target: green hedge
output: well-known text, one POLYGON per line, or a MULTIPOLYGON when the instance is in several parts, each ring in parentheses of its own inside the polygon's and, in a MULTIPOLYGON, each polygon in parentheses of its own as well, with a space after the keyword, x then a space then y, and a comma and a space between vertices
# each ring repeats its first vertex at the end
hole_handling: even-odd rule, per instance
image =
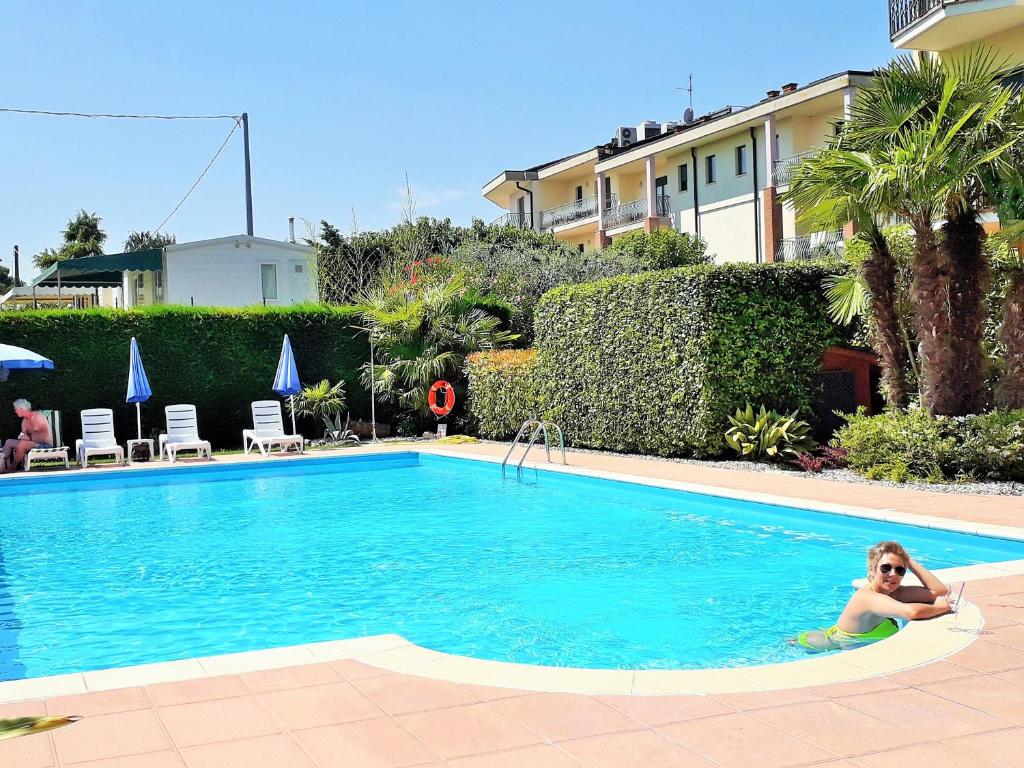
POLYGON ((847 417, 848 424, 837 433, 837 443, 848 451, 847 461, 852 468, 869 478, 903 482, 909 480, 940 482, 959 480, 983 480, 1024 481, 1024 410, 1002 411, 963 417, 933 417, 920 408, 868 417, 863 410, 847 417))
POLYGON ((541 413, 540 401, 537 396, 536 363, 536 354, 534 350, 503 350, 472 354, 467 360, 466 369, 469 382, 469 411, 478 423, 479 434, 483 437, 494 439, 513 438, 526 419, 535 418, 541 413))
POLYGON ((788 265, 730 265, 688 267, 554 289, 539 301, 535 323, 539 388, 546 415, 561 424, 568 442, 581 446, 658 455, 720 455, 726 448, 723 437, 731 411, 747 402, 807 414, 815 392, 815 376, 826 348, 842 340, 840 332, 827 320, 821 283, 831 266, 807 263, 788 265))
POLYGON ((31 311, 0 313, 0 340, 32 350, 55 360, 55 371, 14 371, 0 389, 7 404, 0 403, 0 436, 16 436, 19 427, 9 403, 20 396, 29 399, 37 407, 59 409, 63 416, 63 441, 69 445, 80 433, 79 410, 95 407, 113 408, 117 436, 122 442, 136 435, 135 407, 125 403, 130 337, 136 336, 154 396, 142 406, 144 436, 153 436, 164 429, 164 405, 191 402, 197 406, 201 433, 217 447, 240 446, 242 428, 251 426, 250 401, 277 397, 271 388, 285 332, 290 335, 301 380, 306 384, 324 378, 345 380, 348 404, 354 416, 369 416, 369 395, 357 381, 358 368, 369 356, 365 335, 352 330, 353 310, 305 306, 285 309, 219 309, 160 306, 143 310, 31 311))

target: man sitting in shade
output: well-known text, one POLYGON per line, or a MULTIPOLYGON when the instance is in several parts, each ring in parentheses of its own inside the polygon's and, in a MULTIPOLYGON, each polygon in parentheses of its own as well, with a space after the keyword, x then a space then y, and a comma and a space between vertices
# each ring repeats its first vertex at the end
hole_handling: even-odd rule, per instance
POLYGON ((0 458, 0 471, 7 472, 17 469, 22 463, 27 453, 34 448, 53 448, 53 436, 49 422, 41 412, 32 410, 31 402, 24 399, 16 399, 13 404, 16 415, 22 419, 21 432, 17 439, 9 439, 4 443, 2 460, 0 458))

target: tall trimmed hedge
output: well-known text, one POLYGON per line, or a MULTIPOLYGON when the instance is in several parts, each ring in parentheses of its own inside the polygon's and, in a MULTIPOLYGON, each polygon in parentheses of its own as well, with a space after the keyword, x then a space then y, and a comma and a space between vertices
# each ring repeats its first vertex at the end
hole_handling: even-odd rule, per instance
POLYGON ((568 441, 580 446, 657 455, 715 455, 723 452, 727 415, 747 402, 785 410, 802 409, 806 414, 815 395, 814 380, 826 348, 841 340, 841 334, 827 319, 821 283, 829 268, 818 264, 766 265, 732 264, 681 268, 554 289, 541 298, 535 317, 539 393, 546 415, 561 424, 568 441))
MULTIPOLYGON (((105 406, 114 409, 116 434, 121 442, 136 435, 135 407, 125 403, 130 337, 136 336, 154 396, 142 406, 144 436, 153 436, 164 429, 164 405, 190 402, 197 406, 201 433, 217 447, 240 446, 242 428, 251 426, 250 401, 277 397, 272 388, 284 333, 289 333, 302 382, 345 379, 348 405, 353 415, 369 416, 369 396, 358 382, 358 368, 370 356, 365 335, 355 333, 353 310, 306 306, 297 308, 216 309, 181 307, 157 307, 139 310, 34 311, 0 314, 0 340, 38 352, 54 360, 54 371, 13 371, 0 388, 0 436, 16 436, 19 426, 9 402, 24 396, 36 406, 61 410, 63 417, 63 441, 68 444, 80 435, 80 410, 105 406)), ((319 435, 320 426, 308 422, 305 427, 319 435)))
POLYGON ((537 359, 535 350, 504 350, 478 353, 468 356, 466 367, 469 383, 469 399, 468 410, 478 423, 479 434, 484 438, 498 439, 514 437, 525 420, 538 417, 542 412, 537 390, 537 381, 535 373, 537 359))

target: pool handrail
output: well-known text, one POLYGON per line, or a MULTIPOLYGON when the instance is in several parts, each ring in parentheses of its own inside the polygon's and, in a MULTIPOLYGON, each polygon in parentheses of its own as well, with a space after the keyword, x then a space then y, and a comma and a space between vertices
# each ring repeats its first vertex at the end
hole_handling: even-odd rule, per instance
POLYGON ((563 433, 559 425, 549 420, 527 419, 520 428, 501 464, 502 476, 505 477, 506 466, 515 449, 528 430, 532 429, 525 451, 517 464, 517 478, 520 477, 523 465, 531 449, 539 436, 543 433, 547 462, 551 464, 550 443, 548 428, 550 427, 557 431, 559 439, 559 445, 563 465, 567 464, 565 453, 563 433))

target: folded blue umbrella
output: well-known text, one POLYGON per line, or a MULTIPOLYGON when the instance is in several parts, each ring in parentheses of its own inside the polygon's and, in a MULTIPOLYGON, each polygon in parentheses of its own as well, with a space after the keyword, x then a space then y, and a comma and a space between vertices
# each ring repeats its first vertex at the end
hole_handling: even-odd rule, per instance
POLYGON ((136 339, 132 336, 130 344, 130 358, 128 384, 126 399, 126 403, 135 403, 137 408, 137 415, 138 437, 142 440, 141 423, 141 410, 139 404, 148 400, 153 394, 144 368, 136 339))
POLYGON ((293 434, 296 434, 294 408, 294 394, 300 392, 302 388, 299 379, 295 360, 289 337, 286 333, 283 342, 277 370, 272 389, 280 395, 290 397, 292 408, 292 416, 293 434))

